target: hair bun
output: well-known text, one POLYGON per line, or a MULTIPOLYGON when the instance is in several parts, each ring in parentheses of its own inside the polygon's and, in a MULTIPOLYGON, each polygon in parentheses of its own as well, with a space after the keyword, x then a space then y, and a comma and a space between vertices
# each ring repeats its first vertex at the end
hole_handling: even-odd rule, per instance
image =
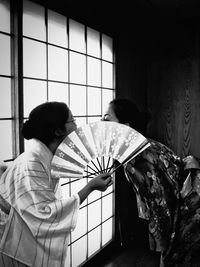
POLYGON ((22 133, 24 137, 24 138, 28 140, 33 138, 34 135, 33 134, 34 131, 33 130, 32 124, 31 124, 30 120, 26 120, 23 125, 22 128, 22 133))

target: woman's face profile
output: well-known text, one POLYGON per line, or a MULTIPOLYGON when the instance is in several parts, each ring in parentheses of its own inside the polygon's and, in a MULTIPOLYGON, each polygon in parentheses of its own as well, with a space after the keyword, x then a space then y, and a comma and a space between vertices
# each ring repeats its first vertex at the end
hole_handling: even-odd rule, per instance
POLYGON ((71 111, 69 111, 69 115, 68 120, 65 125, 65 128, 66 132, 65 136, 69 135, 69 134, 77 129, 77 126, 74 118, 71 111))
POLYGON ((119 122, 118 118, 116 116, 112 107, 113 106, 109 104, 109 105, 105 113, 102 118, 102 121, 108 121, 119 122))

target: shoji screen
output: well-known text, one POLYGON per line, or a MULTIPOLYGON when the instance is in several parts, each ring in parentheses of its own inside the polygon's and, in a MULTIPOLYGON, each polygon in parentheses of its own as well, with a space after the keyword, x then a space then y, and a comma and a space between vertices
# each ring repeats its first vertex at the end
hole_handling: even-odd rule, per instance
MULTIPOLYGON (((70 107, 75 118, 78 126, 90 122, 100 120, 105 107, 114 96, 114 67, 113 44, 112 38, 89 27, 30 1, 23 1, 23 19, 22 23, 23 27, 23 88, 24 120, 28 116, 29 112, 37 105, 45 101, 50 101, 54 100, 66 102, 70 107)), ((73 267, 81 265, 110 242, 112 241, 114 230, 114 187, 110 187, 105 193, 94 192, 81 206, 77 226, 74 232, 71 233, 70 242, 68 250, 68 259, 66 266, 73 267)), ((69 196, 79 191, 88 181, 85 179, 78 180, 68 179, 62 181, 63 195, 69 196)))
MULTIPOLYGON (((0 0, 0 109, 0 160, 12 161, 23 149, 22 140, 19 133, 20 123, 27 118, 30 111, 37 105, 43 102, 53 100, 66 102, 70 107, 79 126, 86 123, 100 120, 104 110, 108 103, 115 96, 114 71, 115 67, 113 47, 113 41, 111 37, 98 31, 28 0, 21 0, 16 4, 15 0, 0 0)), ((103 193, 95 192, 81 205, 78 223, 75 231, 71 233, 70 242, 68 250, 68 259, 65 267, 80 266, 105 246, 112 241, 114 230, 114 186, 103 193)), ((87 183, 87 179, 75 180, 62 180, 63 195, 69 196, 75 193, 87 183)))
POLYGON ((12 59, 11 50, 11 42, 12 36, 11 38, 10 9, 10 2, 5 0, 0 0, 0 160, 12 160, 14 157, 14 149, 15 143, 13 118, 14 118, 13 110, 12 105, 12 84, 11 57, 12 59))

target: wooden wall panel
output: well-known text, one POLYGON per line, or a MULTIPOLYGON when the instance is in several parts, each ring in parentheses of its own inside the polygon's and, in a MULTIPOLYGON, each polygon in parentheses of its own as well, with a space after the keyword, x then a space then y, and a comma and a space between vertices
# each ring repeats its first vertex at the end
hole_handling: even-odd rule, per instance
POLYGON ((181 29, 177 38, 172 34, 167 35, 168 40, 173 40, 173 46, 166 41, 164 46, 159 51, 155 60, 152 57, 148 65, 148 81, 147 98, 148 106, 151 111, 153 116, 148 129, 148 134, 152 137, 164 143, 170 147, 179 155, 183 157, 190 154, 200 157, 200 98, 199 75, 199 54, 200 44, 199 40, 198 29, 193 28, 192 31, 190 27, 188 28, 181 29))

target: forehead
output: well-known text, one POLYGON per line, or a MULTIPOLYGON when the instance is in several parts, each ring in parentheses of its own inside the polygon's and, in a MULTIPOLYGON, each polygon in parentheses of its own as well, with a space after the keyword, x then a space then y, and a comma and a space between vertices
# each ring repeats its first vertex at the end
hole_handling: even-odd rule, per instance
POLYGON ((104 114, 104 119, 106 119, 112 121, 118 121, 117 117, 116 116, 112 107, 112 105, 109 105, 107 109, 104 114))
POLYGON ((68 119, 69 117, 69 119, 73 117, 73 115, 70 109, 69 111, 68 119))

